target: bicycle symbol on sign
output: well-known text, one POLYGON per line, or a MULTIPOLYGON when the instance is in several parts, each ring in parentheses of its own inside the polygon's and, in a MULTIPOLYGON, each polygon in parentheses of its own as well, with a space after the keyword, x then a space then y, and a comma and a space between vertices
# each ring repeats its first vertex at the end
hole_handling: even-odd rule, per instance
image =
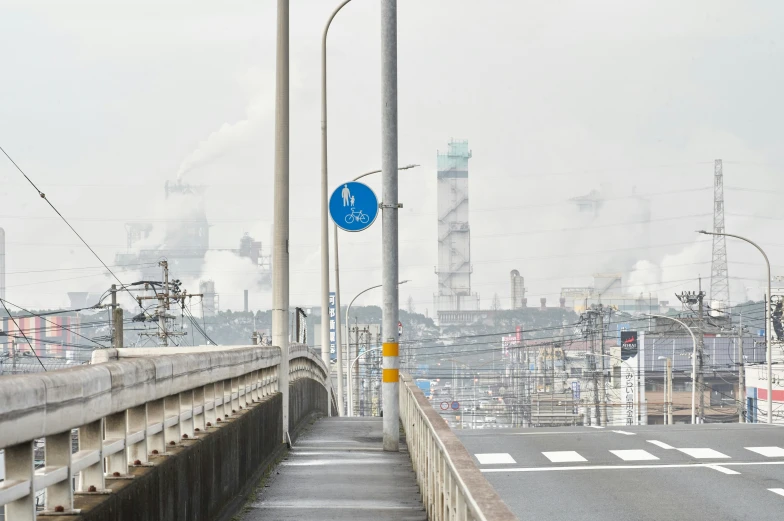
POLYGON ((360 210, 355 210, 353 207, 351 210, 351 214, 345 216, 345 220, 347 224, 351 224, 356 221, 366 225, 369 221, 369 216, 365 214, 360 210))

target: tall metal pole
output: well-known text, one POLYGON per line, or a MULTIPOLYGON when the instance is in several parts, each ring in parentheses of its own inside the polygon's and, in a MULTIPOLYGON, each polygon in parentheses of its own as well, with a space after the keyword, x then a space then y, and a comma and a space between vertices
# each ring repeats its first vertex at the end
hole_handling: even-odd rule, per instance
POLYGON ((666 363, 667 391, 666 404, 667 410, 667 425, 673 425, 673 410, 672 395, 673 389, 672 366, 672 359, 668 357, 666 363))
POLYGON ((272 336, 273 345, 278 346, 281 351, 278 379, 279 389, 282 394, 282 442, 286 442, 289 425, 289 341, 288 336, 289 314, 289 253, 288 249, 289 237, 289 0, 277 0, 276 94, 275 119, 274 209, 273 264, 273 297, 272 336))
POLYGON ((691 423, 695 424, 696 408, 696 385, 697 369, 696 365, 697 357, 697 349, 698 343, 695 335, 689 326, 680 320, 666 315, 651 315, 652 317, 670 320, 676 322, 685 328, 689 333, 692 338, 693 343, 692 364, 692 385, 691 408, 691 423))
POLYGON ((739 423, 746 423, 746 396, 745 373, 744 347, 743 344, 743 327, 742 322, 743 314, 741 311, 740 315, 738 331, 738 342, 739 348, 738 352, 739 356, 739 397, 740 401, 739 414, 739 423))
MULTIPOLYGON (((336 307, 336 340, 337 358, 336 362, 337 368, 338 390, 338 400, 339 414, 343 417, 346 413, 344 402, 343 349, 342 344, 340 285, 339 268, 338 235, 337 226, 333 224, 334 232, 333 242, 334 252, 334 273, 335 285, 336 307)), ((348 352, 346 356, 348 359, 348 352)))
POLYGON ((382 380, 383 412, 383 450, 399 452, 399 348, 397 326, 399 319, 398 256, 398 151, 397 76, 397 0, 381 0, 382 135, 382 176, 383 180, 382 197, 382 260, 383 310, 382 325, 384 340, 382 348, 383 360, 382 380))
MULTIPOLYGON (((328 156, 327 147, 328 143, 327 120, 327 41, 328 31, 332 21, 337 14, 350 0, 344 0, 331 14, 324 28, 322 39, 322 66, 321 89, 321 131, 322 135, 321 144, 321 258, 322 322, 321 327, 322 349, 322 359, 328 368, 330 364, 330 355, 328 347, 329 327, 326 311, 329 305, 329 247, 328 226, 329 222, 328 209, 329 200, 328 185, 328 156)), ((340 413, 342 416, 342 373, 339 340, 336 344, 338 352, 338 401, 340 413)), ((340 327, 338 321, 336 332, 337 336, 340 327)), ((338 304, 337 311, 339 317, 340 309, 338 304)), ((337 263, 337 254, 335 262, 337 263)))
POLYGON ((766 337, 767 359, 767 419, 769 424, 773 424, 772 401, 772 356, 771 333, 772 328, 771 301, 771 269, 769 260, 766 254, 758 244, 744 237, 732 234, 708 232, 702 229, 698 233, 709 235, 721 235, 742 240, 754 246, 763 256, 765 260, 767 268, 767 294, 765 300, 766 337))

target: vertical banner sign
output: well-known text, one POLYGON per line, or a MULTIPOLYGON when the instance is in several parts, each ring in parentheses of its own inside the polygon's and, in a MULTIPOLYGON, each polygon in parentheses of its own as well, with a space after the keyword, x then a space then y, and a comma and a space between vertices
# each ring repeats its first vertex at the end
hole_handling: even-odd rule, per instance
POLYGON ((329 325, 329 339, 330 359, 334 361, 337 357, 336 330, 336 296, 335 292, 329 292, 329 305, 328 309, 329 325))
POLYGON ((573 412, 574 414, 578 414, 578 404, 580 400, 580 381, 573 381, 571 385, 572 389, 573 399, 574 403, 573 412))
POLYGON ((622 368, 621 366, 622 407, 624 424, 629 426, 633 425, 637 425, 638 412, 637 383, 636 358, 639 350, 638 335, 637 331, 620 331, 622 368))
POLYGON ((521 340, 522 327, 520 326, 516 326, 516 341, 519 343, 521 340))

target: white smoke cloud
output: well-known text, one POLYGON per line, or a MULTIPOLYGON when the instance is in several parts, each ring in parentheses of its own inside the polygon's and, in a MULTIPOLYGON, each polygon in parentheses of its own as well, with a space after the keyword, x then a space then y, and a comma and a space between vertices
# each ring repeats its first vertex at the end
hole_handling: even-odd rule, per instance
POLYGON ((192 170, 209 164, 225 155, 235 147, 248 142, 264 121, 271 117, 274 103, 274 74, 253 68, 238 80, 241 85, 250 95, 250 101, 246 109, 245 118, 233 123, 223 123, 218 130, 211 133, 207 138, 200 142, 197 148, 181 163, 177 173, 178 181, 184 175, 192 170))

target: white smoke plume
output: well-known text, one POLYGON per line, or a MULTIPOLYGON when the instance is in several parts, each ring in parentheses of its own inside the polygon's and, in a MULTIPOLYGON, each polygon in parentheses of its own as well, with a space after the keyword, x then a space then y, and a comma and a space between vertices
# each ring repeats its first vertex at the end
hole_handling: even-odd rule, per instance
POLYGON ((177 173, 178 181, 184 175, 192 170, 206 165, 216 160, 231 151, 231 149, 248 141, 255 132, 267 118, 271 116, 274 97, 274 75, 254 68, 248 71, 239 81, 244 90, 248 91, 250 96, 250 102, 246 110, 245 118, 235 122, 222 124, 219 129, 211 133, 207 138, 200 142, 197 148, 181 163, 177 173))

